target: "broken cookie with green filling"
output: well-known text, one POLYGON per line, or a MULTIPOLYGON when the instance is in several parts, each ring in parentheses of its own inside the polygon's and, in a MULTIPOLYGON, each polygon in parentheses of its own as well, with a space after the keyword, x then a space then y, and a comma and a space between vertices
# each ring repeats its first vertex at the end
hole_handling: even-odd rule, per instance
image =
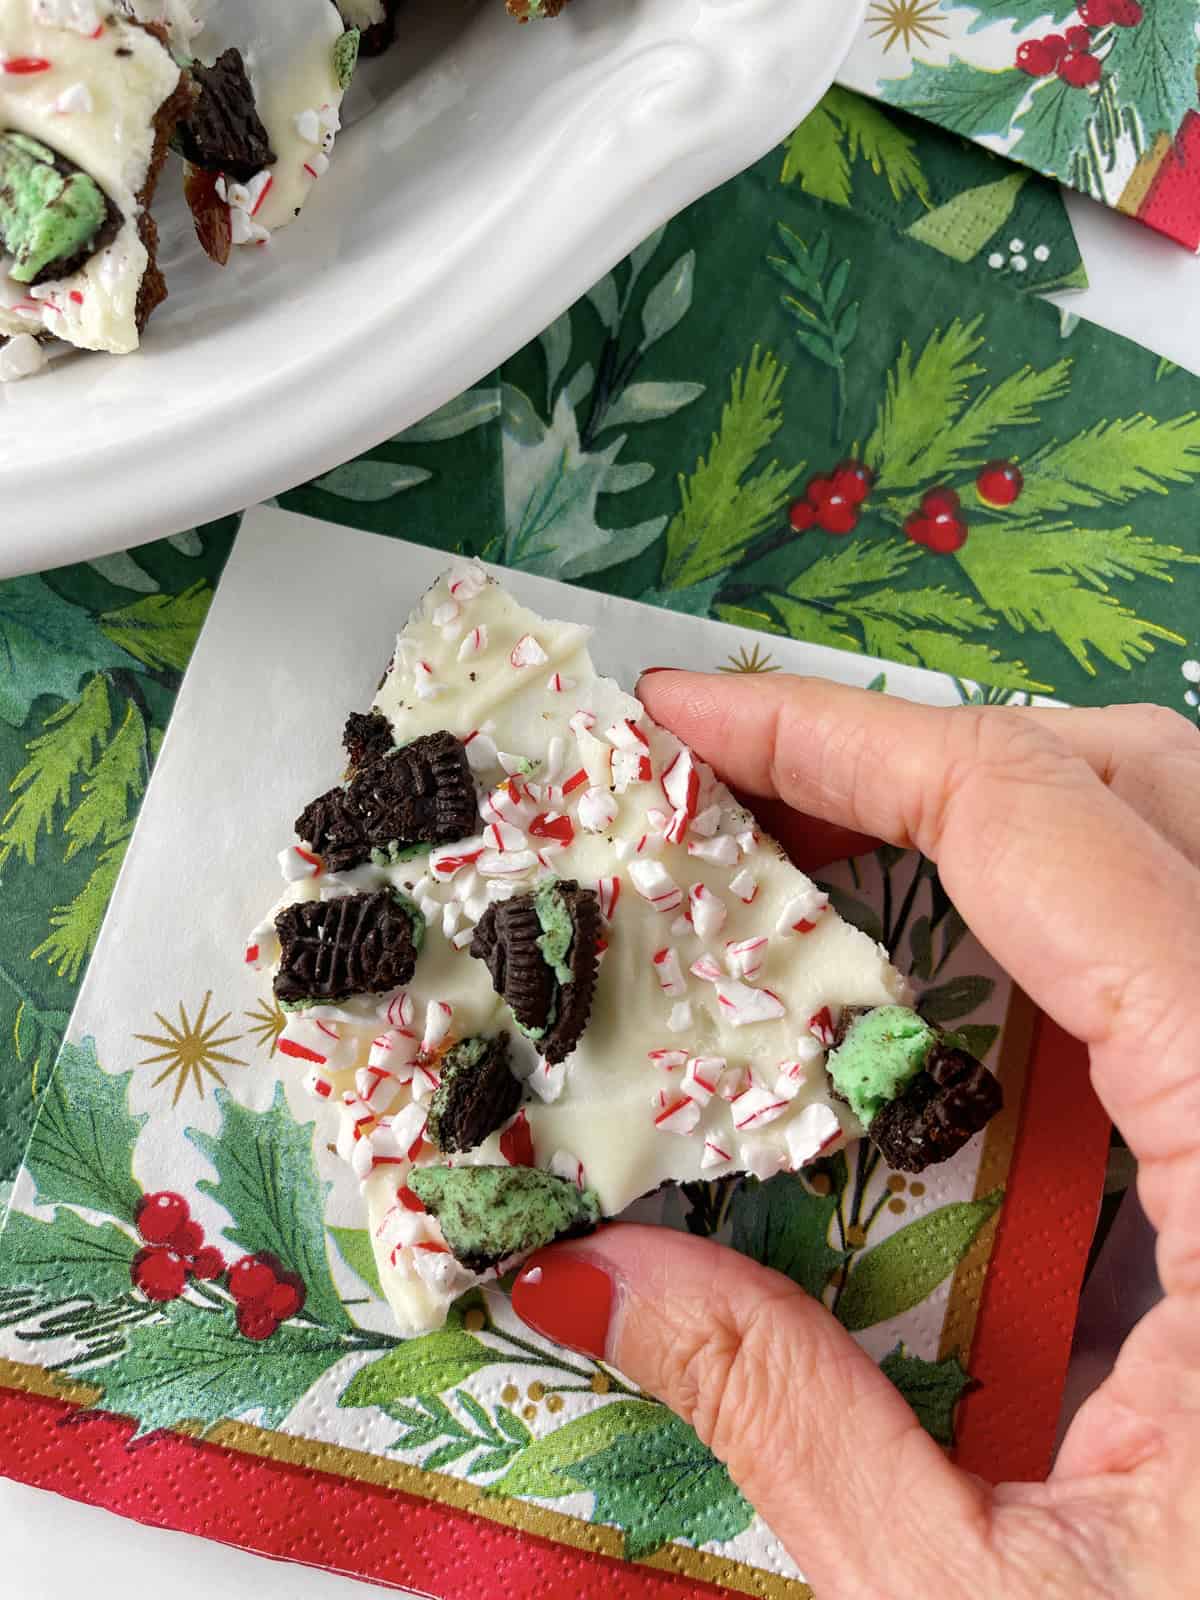
MULTIPOLYGON (((476 792, 463 742, 443 729, 418 738, 357 767, 348 783, 330 790, 310 803, 296 820, 295 829, 332 871, 342 871, 375 858, 393 862, 426 846, 449 843, 470 835, 477 821, 476 792)), ((372 739, 380 740, 380 730, 373 728, 372 739)))
POLYGON ((424 918, 418 908, 398 889, 381 889, 373 893, 356 893, 321 901, 298 901, 284 908, 274 921, 280 944, 280 962, 273 984, 276 997, 284 1008, 336 1003, 353 995, 385 993, 410 981, 425 934, 424 918))
POLYGON ((439 1084, 430 1101, 425 1137, 445 1154, 473 1150, 514 1115, 521 1100, 521 1084, 509 1068, 509 1035, 502 1033, 491 1039, 481 1036, 465 1039, 452 1046, 441 1059, 439 1084))
POLYGON ((71 275, 114 238, 121 224, 121 215, 92 177, 39 141, 16 131, 0 132, 0 244, 12 258, 6 272, 17 283, 32 286, 71 275))
POLYGON ((837 1026, 826 1068, 836 1093, 848 1103, 891 1168, 916 1173, 957 1153, 1000 1109, 1004 1098, 998 1082, 979 1061, 957 1046, 941 1030, 904 1006, 885 1006, 873 1008, 845 1008, 837 1026))
POLYGON ((602 1218, 599 1200, 591 1189, 580 1190, 573 1182, 532 1167, 461 1166, 452 1168, 422 1167, 412 1171, 407 1185, 437 1219, 448 1248, 461 1264, 477 1274, 492 1270, 505 1261, 562 1238, 578 1237, 592 1231, 602 1218))
POLYGON ((519 1027, 536 1045, 544 1060, 553 1065, 567 1058, 582 1036, 590 1015, 596 979, 601 916, 597 892, 581 888, 575 880, 550 880, 531 892, 488 907, 478 923, 469 951, 488 966, 495 990, 507 1003, 519 1027))

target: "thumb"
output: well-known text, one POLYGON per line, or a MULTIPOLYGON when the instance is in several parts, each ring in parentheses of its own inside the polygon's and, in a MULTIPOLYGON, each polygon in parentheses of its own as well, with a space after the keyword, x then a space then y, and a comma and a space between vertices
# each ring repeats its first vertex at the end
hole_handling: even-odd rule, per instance
POLYGON ((660 1228, 616 1224, 580 1242, 539 1251, 522 1269, 512 1289, 512 1308, 531 1328, 550 1339, 605 1360, 683 1417, 720 1459, 801 1568, 817 1595, 847 1600, 876 1600, 922 1592, 923 1583, 940 1596, 987 1593, 987 1491, 951 1466, 894 1387, 825 1309, 787 1278, 716 1243, 660 1228))

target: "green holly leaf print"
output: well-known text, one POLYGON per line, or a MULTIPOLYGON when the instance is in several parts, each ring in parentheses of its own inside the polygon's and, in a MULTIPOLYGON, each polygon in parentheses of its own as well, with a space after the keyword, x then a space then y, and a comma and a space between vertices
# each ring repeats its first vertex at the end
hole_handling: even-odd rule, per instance
POLYGON ((1054 76, 1037 85, 1028 109, 1020 117, 1020 135, 1011 152, 1014 158, 1052 176, 1065 177, 1069 174, 1072 155, 1085 143, 1088 129, 1096 113, 1097 99, 1095 92, 1072 86, 1054 76))
POLYGON ((727 1469, 682 1420, 664 1410, 656 1426, 618 1438, 596 1454, 563 1469, 563 1475, 580 1487, 595 1491, 593 1520, 614 1524, 624 1531, 624 1555, 631 1560, 641 1560, 675 1539, 697 1544, 727 1540, 748 1528, 754 1517, 754 1510, 730 1479, 727 1469))
POLYGON ((34 699, 44 694, 73 700, 85 675, 101 669, 129 666, 129 657, 104 635, 91 614, 61 598, 40 576, 23 576, 0 582, 0 719, 17 728, 27 719, 34 699))
POLYGON ((901 1342, 880 1362, 880 1368, 909 1403, 923 1428, 939 1443, 948 1447, 954 1445, 954 1414, 957 1403, 973 1381, 956 1356, 937 1362, 931 1362, 909 1354, 901 1342))
POLYGON ((405 1342, 359 1371, 339 1398, 338 1407, 387 1406, 398 1400, 439 1394, 460 1384, 482 1368, 501 1359, 494 1350, 461 1328, 447 1328, 405 1342))
POLYGON ((599 1453, 621 1439, 660 1425, 664 1415, 663 1407, 656 1402, 639 1400, 620 1400, 604 1404, 583 1415, 575 1418, 530 1444, 516 1459, 503 1478, 489 1486, 487 1494, 555 1498, 575 1492, 577 1486, 566 1477, 567 1471, 576 1464, 599 1453))
POLYGON ((13 1210, 0 1238, 0 1258, 4 1283, 46 1291, 56 1298, 79 1298, 101 1303, 130 1292, 132 1263, 141 1242, 111 1222, 95 1226, 82 1220, 77 1214, 64 1208, 58 1211, 53 1222, 43 1222, 13 1210))
POLYGON ((152 595, 101 616, 100 623, 109 638, 149 668, 182 671, 186 668, 212 598, 212 590, 206 583, 198 582, 177 595, 152 595))
POLYGON ((97 1061, 94 1039, 87 1037, 80 1043, 64 1043, 53 1077, 41 1101, 39 1112, 24 1160, 35 1186, 38 1205, 76 1205, 132 1223, 143 1191, 132 1172, 133 1148, 147 1117, 130 1115, 126 1106, 132 1073, 113 1075, 105 1073, 97 1061))
POLYGON ((330 1185, 318 1180, 312 1146, 312 1123, 298 1123, 291 1114, 280 1082, 269 1110, 258 1112, 240 1106, 225 1089, 214 1091, 223 1121, 217 1136, 188 1128, 187 1137, 211 1162, 219 1175, 216 1182, 202 1178, 196 1186, 221 1204, 233 1220, 223 1231, 225 1237, 248 1253, 269 1252, 302 1277, 306 1288, 305 1315, 330 1329, 343 1330, 352 1325, 332 1280, 326 1251, 324 1201, 330 1185))
POLYGON ((999 1025, 989 1024, 965 1024, 947 1033, 946 1037, 955 1046, 962 1049, 980 1061, 984 1060, 999 1036, 1000 1030, 999 1025))
POLYGON ((181 1302, 172 1307, 166 1319, 132 1328, 124 1353, 94 1374, 105 1387, 95 1407, 132 1417, 138 1423, 136 1438, 183 1422, 198 1423, 205 1432, 217 1422, 255 1412, 265 1427, 276 1427, 328 1368, 348 1353, 344 1341, 325 1329, 308 1329, 285 1323, 264 1342, 243 1338, 227 1314, 181 1302))
POLYGON ((352 502, 371 503, 389 499, 430 479, 433 474, 425 469, 389 461, 361 458, 345 464, 312 481, 312 486, 352 502))
POLYGON ((380 1279, 368 1229, 330 1226, 329 1230, 343 1259, 380 1300, 385 1298, 380 1279))
POLYGON ((1194 0, 1146 0, 1141 22, 1132 28, 1116 28, 1111 50, 1105 60, 1105 72, 1114 75, 1120 102, 1135 109, 1147 147, 1161 134, 1175 137, 1186 114, 1197 109, 1196 51, 1186 47, 1193 41, 1197 15, 1194 0))
POLYGON ((847 1252, 829 1246, 829 1230, 838 1206, 837 1196, 813 1194, 800 1180, 789 1174, 781 1174, 764 1183, 749 1179, 738 1191, 732 1205, 732 1248, 792 1279, 812 1297, 820 1300, 831 1274, 849 1258, 847 1252))
POLYGON ((688 251, 679 257, 647 295, 642 312, 642 338, 640 348, 646 351, 675 328, 687 314, 692 304, 695 261, 695 251, 688 251))
POLYGON ((95 747, 106 742, 112 722, 107 685, 103 674, 96 674, 87 681, 81 695, 50 714, 42 724, 42 733, 27 743, 26 762, 13 779, 9 789, 16 797, 0 823, 0 868, 15 850, 30 866, 34 863, 40 834, 52 832, 56 811, 68 802, 73 782, 91 765, 95 747))
POLYGON ((877 1245, 857 1255, 844 1291, 836 1308, 837 1317, 850 1332, 857 1332, 898 1315, 919 1304, 954 1270, 985 1223, 994 1215, 1002 1202, 1003 1190, 999 1188, 977 1201, 951 1203, 927 1214, 901 1228, 877 1245))
POLYGON ((458 437, 499 418, 501 407, 499 387, 492 386, 467 390, 395 437, 392 443, 420 444, 435 443, 458 437))
POLYGON ((914 59, 910 76, 899 80, 885 79, 880 86, 880 95, 887 102, 968 137, 1007 133, 1017 109, 1032 85, 1029 76, 1015 67, 993 72, 975 66, 954 56, 945 66, 931 66, 914 59))
POLYGON ((526 396, 508 384, 503 441, 505 516, 504 564, 545 576, 568 579, 590 576, 642 553, 661 532, 667 518, 659 517, 625 528, 604 528, 596 520, 598 495, 606 490, 626 436, 620 435, 601 451, 584 450, 571 397, 565 390, 559 395, 548 429, 539 422, 526 396))

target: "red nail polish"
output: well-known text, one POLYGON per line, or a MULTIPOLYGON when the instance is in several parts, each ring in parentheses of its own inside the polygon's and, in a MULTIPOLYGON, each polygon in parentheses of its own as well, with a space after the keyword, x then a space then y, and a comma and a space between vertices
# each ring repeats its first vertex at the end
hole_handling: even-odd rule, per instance
POLYGON ((604 1355, 613 1298, 613 1285, 610 1276, 599 1267, 572 1253, 553 1250, 536 1254, 523 1268, 512 1289, 512 1306, 517 1315, 536 1332, 560 1344, 600 1359, 604 1355))
POLYGON ((663 666, 651 666, 642 669, 640 676, 642 677, 650 675, 654 673, 676 670, 675 668, 663 666))

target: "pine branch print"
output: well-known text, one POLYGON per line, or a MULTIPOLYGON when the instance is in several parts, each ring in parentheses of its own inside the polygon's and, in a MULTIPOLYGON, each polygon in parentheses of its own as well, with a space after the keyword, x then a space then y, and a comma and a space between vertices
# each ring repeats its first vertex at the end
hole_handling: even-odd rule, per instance
POLYGON ((96 744, 106 741, 112 723, 106 679, 99 672, 88 680, 79 698, 65 703, 43 721, 43 732, 27 744, 26 763, 11 782, 10 791, 16 796, 0 823, 0 868, 15 850, 28 865, 34 865, 39 837, 52 831, 57 811, 69 801, 73 783, 91 764, 96 744))
POLYGON ((793 334, 803 349, 833 372, 835 384, 834 439, 842 437, 847 400, 846 381, 846 358, 858 328, 859 302, 844 303, 850 272, 850 260, 844 259, 829 271, 830 237, 824 232, 812 248, 782 222, 777 229, 788 256, 768 256, 768 263, 792 291, 780 297, 781 303, 795 321, 793 334))
POLYGON ((1107 504, 1124 504, 1141 492, 1167 493, 1170 485, 1191 483, 1200 472, 1200 413, 1189 412, 1163 422, 1145 414, 1098 422, 1071 439, 1046 445, 1032 455, 1025 467, 1026 487, 1021 509, 1026 513, 1061 512, 1077 508, 1095 509, 1107 504))

